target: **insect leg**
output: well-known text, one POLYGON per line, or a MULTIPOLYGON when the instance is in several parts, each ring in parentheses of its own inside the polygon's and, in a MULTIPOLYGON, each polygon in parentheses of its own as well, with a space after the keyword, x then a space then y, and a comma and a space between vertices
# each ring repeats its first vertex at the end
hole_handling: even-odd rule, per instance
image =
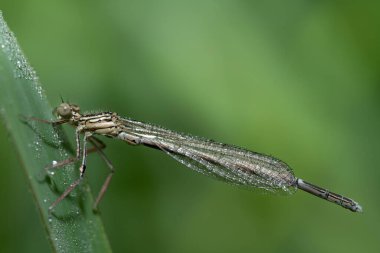
POLYGON ((112 163, 106 156, 102 149, 104 149, 106 146, 103 142, 98 139, 92 136, 89 140, 93 145, 96 150, 99 154, 101 158, 105 161, 106 164, 109 169, 109 173, 101 188, 95 201, 93 206, 93 210, 97 210, 98 205, 105 193, 108 188, 110 182, 114 173, 114 167, 112 163))
MULTIPOLYGON (((82 161, 81 165, 79 168, 80 174, 79 178, 75 181, 65 190, 63 194, 59 197, 51 204, 49 208, 49 212, 51 212, 54 208, 57 205, 75 189, 80 183, 83 179, 86 168, 87 148, 86 150, 87 139, 91 136, 91 132, 85 132, 83 140, 83 144, 82 161)), ((80 132, 76 131, 77 149, 77 157, 80 152, 79 133, 80 132)))

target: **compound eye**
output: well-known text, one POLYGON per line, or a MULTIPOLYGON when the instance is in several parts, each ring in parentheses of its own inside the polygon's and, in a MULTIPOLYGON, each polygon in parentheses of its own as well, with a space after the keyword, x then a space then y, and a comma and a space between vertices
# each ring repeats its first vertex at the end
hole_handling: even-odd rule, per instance
POLYGON ((72 115, 72 110, 69 104, 65 103, 63 103, 59 105, 56 110, 57 115, 62 117, 63 118, 70 118, 72 115))

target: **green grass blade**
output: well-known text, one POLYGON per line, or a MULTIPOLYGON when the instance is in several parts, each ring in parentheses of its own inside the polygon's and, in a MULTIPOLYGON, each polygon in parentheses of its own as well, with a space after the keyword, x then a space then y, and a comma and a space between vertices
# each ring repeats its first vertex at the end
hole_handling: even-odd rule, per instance
POLYGON ((26 123, 20 120, 20 116, 32 116, 44 119, 52 119, 52 109, 45 96, 34 71, 28 64, 19 47, 15 38, 6 25, 0 11, 0 115, 8 131, 22 166, 26 174, 28 182, 50 241, 55 252, 111 252, 108 240, 99 216, 92 212, 92 199, 88 185, 84 183, 67 198, 54 209, 55 216, 49 217, 48 213, 48 207, 63 191, 66 187, 78 177, 76 166, 68 166, 63 169, 57 170, 54 174, 48 176, 42 173, 45 166, 54 160, 63 160, 69 156, 64 147, 66 142, 62 142, 62 135, 47 124, 33 121, 26 123))

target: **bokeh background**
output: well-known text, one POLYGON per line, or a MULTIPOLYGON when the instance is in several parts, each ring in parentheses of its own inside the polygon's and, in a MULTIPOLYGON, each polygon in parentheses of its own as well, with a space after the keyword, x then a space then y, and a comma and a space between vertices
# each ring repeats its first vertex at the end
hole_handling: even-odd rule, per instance
MULTIPOLYGON (((84 110, 111 110, 136 119, 156 123, 169 128, 234 144, 278 157, 290 164, 297 176, 353 198, 363 205, 365 213, 355 214, 302 192, 289 197, 260 194, 231 186, 195 173, 160 152, 142 147, 133 147, 118 141, 104 139, 108 146, 106 152, 117 168, 114 179, 101 205, 102 218, 114 252, 380 252, 380 179, 379 161, 380 55, 380 4, 376 1, 260 1, 95 1, 1 0, 0 7, 7 22, 39 76, 51 104, 59 104, 61 95, 67 100, 80 104, 84 110)), ((0 252, 50 252, 49 246, 21 168, 8 137, 1 125, 0 132, 0 204, 0 252)), ((91 156, 88 163, 88 178, 94 192, 98 190, 107 172, 99 157, 91 156)))

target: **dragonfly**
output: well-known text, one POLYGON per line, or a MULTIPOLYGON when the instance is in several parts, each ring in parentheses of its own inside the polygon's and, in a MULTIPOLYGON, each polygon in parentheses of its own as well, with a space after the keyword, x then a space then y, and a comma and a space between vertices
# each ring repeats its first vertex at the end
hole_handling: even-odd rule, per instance
POLYGON ((55 125, 70 124, 75 128, 76 150, 76 156, 54 163, 44 168, 48 171, 81 160, 79 171, 79 178, 72 183, 67 188, 49 207, 50 212, 75 189, 83 180, 86 170, 86 158, 89 153, 97 152, 104 161, 109 169, 109 173, 104 182, 92 207, 96 210, 108 187, 115 171, 114 167, 103 151, 105 144, 96 136, 104 136, 121 140, 133 145, 142 145, 160 150, 181 163, 195 171, 232 184, 272 192, 281 192, 289 195, 299 189, 325 200, 336 204, 353 212, 362 212, 362 207, 354 200, 315 185, 295 176, 291 168, 284 162, 271 156, 251 151, 232 145, 226 144, 203 138, 170 130, 153 124, 143 122, 120 116, 114 112, 106 112, 82 114, 78 105, 63 102, 53 111, 58 118, 54 121, 32 118, 32 119, 55 125), (88 148, 88 143, 92 143, 92 147, 88 148), (83 134, 82 144, 80 138, 83 134))

